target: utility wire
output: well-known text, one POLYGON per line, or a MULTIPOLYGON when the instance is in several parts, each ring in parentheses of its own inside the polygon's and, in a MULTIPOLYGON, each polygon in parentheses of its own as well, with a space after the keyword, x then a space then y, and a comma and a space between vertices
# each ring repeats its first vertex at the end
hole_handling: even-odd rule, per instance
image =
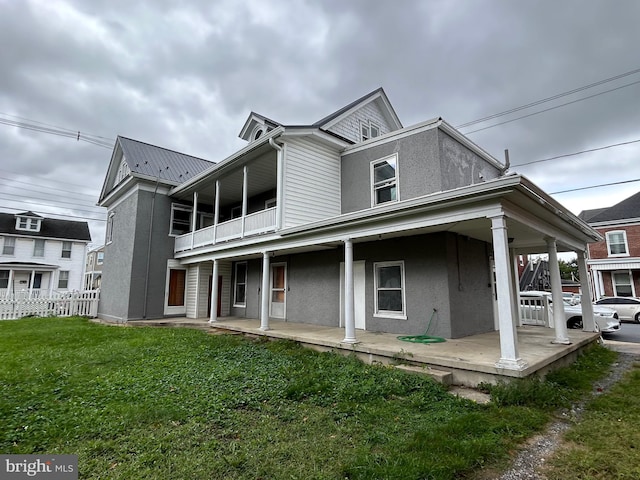
POLYGON ((104 148, 111 149, 113 148, 113 144, 109 144, 105 141, 92 139, 84 136, 80 131, 68 131, 41 126, 7 119, 0 118, 0 124, 11 126, 28 130, 70 138, 74 138, 78 141, 81 140, 104 148))
POLYGON ((522 119, 537 115, 542 113, 556 109, 592 98, 640 83, 640 80, 627 84, 595 94, 548 108, 535 112, 498 123, 481 128, 465 133, 467 135, 481 131, 491 128, 509 123, 522 119))
POLYGON ((565 154, 547 158, 516 164, 512 165, 512 167, 516 167, 525 166, 537 163, 544 162, 556 159, 568 157, 583 154, 615 147, 625 145, 636 143, 640 142, 640 139, 635 140, 613 144, 572 153, 565 154))
POLYGON ((585 90, 597 86, 640 72, 640 68, 628 72, 605 79, 568 91, 561 93, 517 107, 498 113, 494 114, 472 121, 457 126, 454 128, 463 128, 469 126, 512 113, 535 106, 585 90))
MULTIPOLYGON (((78 202, 68 202, 60 200, 47 198, 46 197, 30 196, 32 195, 27 196, 19 194, 15 194, 10 192, 0 192, 0 196, 9 197, 14 197, 12 198, 6 198, 7 200, 16 201, 42 200, 50 202, 51 206, 56 206, 57 204, 64 205, 72 205, 77 207, 90 208, 94 208, 96 211, 83 210, 84 212, 97 214, 104 213, 104 211, 100 211, 96 209, 104 208, 95 206, 79 204, 78 202), (13 200, 13 198, 16 198, 20 200, 13 200)), ((78 208, 74 208, 74 210, 79 210, 78 208)))
MULTIPOLYGON (((47 126, 52 127, 70 132, 76 134, 78 131, 67 128, 35 120, 23 117, 17 115, 9 114, 4 112, 0 112, 0 115, 16 118, 22 120, 47 126)), ((109 141, 113 141, 111 138, 105 137, 99 135, 87 133, 83 133, 83 135, 93 137, 97 139, 103 139, 109 141)))
MULTIPOLYGON (((67 189, 62 189, 48 186, 40 184, 35 184, 31 182, 26 182, 6 177, 0 175, 0 179, 10 181, 13 185, 13 183, 17 183, 29 186, 30 187, 41 187, 43 190, 64 192, 68 194, 83 196, 91 198, 95 200, 97 197, 93 194, 88 194, 77 192, 71 192, 67 189)), ((24 190, 26 187, 15 187, 8 183, 5 187, 10 188, 19 188, 24 190)), ((40 191, 33 188, 29 189, 36 192, 40 194, 40 191)), ((64 183, 63 181, 58 183, 64 183)))
MULTIPOLYGON (((106 222, 106 219, 102 219, 79 216, 61 214, 56 212, 51 212, 38 210, 33 213, 48 215, 85 220, 102 222, 106 222)), ((4 205, 0 205, 0 208, 22 212, 24 211, 24 208, 17 208, 4 205)), ((43 205, 41 204, 35 204, 38 205, 43 205)))
POLYGON ((594 185, 590 186, 571 189, 555 192, 550 193, 550 195, 554 195, 572 192, 590 189, 610 186, 617 185, 632 183, 640 181, 640 178, 636 179, 628 180, 602 184, 594 185))

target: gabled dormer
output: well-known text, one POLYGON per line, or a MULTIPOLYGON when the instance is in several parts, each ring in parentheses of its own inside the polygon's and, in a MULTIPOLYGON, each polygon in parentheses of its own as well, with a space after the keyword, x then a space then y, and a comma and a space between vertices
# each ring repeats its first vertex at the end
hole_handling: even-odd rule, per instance
POLYGON ((313 126, 331 132, 355 143, 359 143, 385 134, 403 128, 400 121, 383 89, 379 88, 351 103, 313 124, 313 126))
POLYGON ((240 132, 239 137, 249 142, 256 140, 262 136, 280 125, 279 123, 252 111, 240 132))
POLYGON ((16 223, 15 228, 17 230, 31 232, 40 232, 41 227, 42 223, 43 217, 40 216, 30 211, 21 213, 15 215, 16 219, 16 223))

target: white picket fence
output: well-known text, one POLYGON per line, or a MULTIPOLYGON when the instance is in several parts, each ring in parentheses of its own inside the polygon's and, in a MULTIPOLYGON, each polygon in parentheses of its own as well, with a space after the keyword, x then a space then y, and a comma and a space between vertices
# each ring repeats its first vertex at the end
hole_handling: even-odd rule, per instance
POLYGON ((34 297, 30 298, 21 294, 0 296, 0 320, 17 319, 32 316, 40 317, 57 316, 76 316, 97 317, 98 304, 99 298, 99 290, 92 290, 90 291, 80 291, 56 293, 54 292, 49 296, 34 297))

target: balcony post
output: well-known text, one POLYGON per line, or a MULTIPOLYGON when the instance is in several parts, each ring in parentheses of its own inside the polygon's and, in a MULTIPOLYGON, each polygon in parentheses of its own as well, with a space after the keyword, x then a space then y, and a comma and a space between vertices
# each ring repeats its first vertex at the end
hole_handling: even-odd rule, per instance
POLYGON ((247 212, 248 194, 248 167, 245 165, 243 168, 243 189, 242 212, 241 238, 244 238, 245 234, 245 224, 247 212))
POLYGON ((217 226, 219 222, 219 204, 220 200, 219 189, 220 191, 219 184, 219 180, 216 180, 215 187, 214 215, 213 236, 212 242, 215 246, 217 239, 217 226))
POLYGON ((595 321, 591 296, 589 285, 587 265, 586 262, 585 252, 580 250, 576 252, 577 255, 578 271, 580 279, 581 297, 581 305, 583 321, 583 331, 593 332, 597 331, 595 321))
POLYGON ((217 322, 217 316, 218 294, 218 265, 219 261, 217 259, 213 259, 212 282, 211 300, 210 309, 210 316, 209 323, 213 323, 217 322))
POLYGON ((345 336, 341 343, 348 343, 353 344, 358 343, 355 334, 354 290, 353 261, 353 244, 351 238, 344 239, 345 257, 345 300, 344 304, 345 336))
POLYGON ((548 258, 551 284, 553 307, 553 318, 556 337, 552 343, 559 344, 563 344, 567 345, 571 343, 567 333, 567 329, 562 291, 560 270, 559 269, 556 238, 551 237, 546 237, 549 260, 548 258))
POLYGON ((196 229, 197 223, 197 219, 198 197, 198 192, 194 192, 193 195, 193 205, 191 223, 191 249, 195 248, 194 247, 194 234, 196 229))
POLYGON ((261 290, 262 290, 261 303, 261 315, 260 319, 261 321, 260 330, 265 331, 270 330, 269 323, 269 300, 270 294, 269 290, 270 278, 270 265, 269 252, 265 251, 263 254, 262 283, 261 290))

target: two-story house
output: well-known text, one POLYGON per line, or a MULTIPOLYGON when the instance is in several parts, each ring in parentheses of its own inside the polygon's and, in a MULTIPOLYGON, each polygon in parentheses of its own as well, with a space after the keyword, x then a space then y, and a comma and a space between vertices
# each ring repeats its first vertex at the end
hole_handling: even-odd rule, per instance
MULTIPOLYGON (((99 316, 113 322, 176 315, 217 321, 219 317, 259 318, 262 330, 269 330, 274 320, 345 328, 345 343, 357 342, 357 329, 405 334, 423 333, 432 311, 438 311, 438 322, 431 334, 451 339, 500 329, 502 368, 523 369, 517 351, 517 254, 547 252, 557 265, 557 250, 585 252, 587 243, 599 239, 599 235, 525 177, 505 173, 508 168, 439 117, 404 128, 383 90, 377 89, 316 122, 306 125, 286 125, 252 112, 239 133, 248 145, 216 164, 121 137, 117 140, 99 201, 109 211, 99 316)), ((562 321, 557 321, 557 342, 568 342, 562 321)), ((550 279, 561 304, 559 271, 550 279)))
POLYGON ((0 295, 21 293, 31 296, 38 296, 56 291, 82 290, 87 246, 91 239, 87 222, 74 221, 46 218, 29 211, 17 214, 0 213, 0 234, 2 245, 0 253, 0 295))
POLYGON ((635 296, 640 295, 640 192, 610 207, 583 211, 579 216, 603 236, 603 240, 590 244, 588 252, 589 256, 588 262, 595 299, 605 296, 635 296))
POLYGON ((84 278, 84 290, 96 290, 100 288, 102 276, 102 269, 104 262, 104 245, 90 249, 87 253, 84 278))

